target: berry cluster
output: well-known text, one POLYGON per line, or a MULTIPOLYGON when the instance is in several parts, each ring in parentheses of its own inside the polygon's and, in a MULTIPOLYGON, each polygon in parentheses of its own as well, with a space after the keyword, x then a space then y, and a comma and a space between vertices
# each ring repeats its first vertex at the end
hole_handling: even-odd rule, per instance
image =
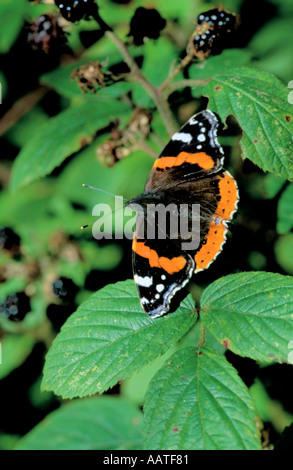
POLYGON ((8 295, 4 301, 0 306, 0 312, 7 318, 12 321, 19 321, 23 320, 26 315, 31 309, 29 297, 23 292, 19 292, 11 295, 8 295))
POLYGON ((71 80, 76 80, 80 89, 84 94, 88 92, 96 93, 97 89, 102 87, 109 83, 113 82, 112 78, 114 77, 110 71, 102 71, 103 65, 97 61, 91 61, 86 64, 74 70, 71 75, 71 80))
POLYGON ((59 277, 52 285, 52 290, 55 296, 62 302, 59 304, 52 303, 48 305, 46 314, 53 326, 56 331, 59 331, 61 327, 67 319, 76 309, 75 298, 78 291, 78 287, 71 279, 64 277, 59 277))
POLYGON ((60 277, 60 278, 56 280, 53 284, 52 289, 53 289, 53 293, 63 301, 73 301, 78 290, 78 288, 74 282, 70 279, 65 277, 60 277))
POLYGON ((96 15, 97 11, 97 5, 95 0, 55 0, 55 3, 59 10, 62 16, 67 20, 74 23, 83 19, 88 20, 90 16, 96 15))
POLYGON ((197 22, 198 24, 194 33, 192 36, 190 46, 194 55, 200 59, 205 59, 210 53, 217 54, 221 52, 225 46, 232 32, 234 32, 238 25, 238 19, 236 15, 228 13, 220 9, 215 9, 199 14, 197 22))
POLYGON ((166 21, 160 14, 157 10, 149 8, 139 7, 132 18, 130 24, 130 30, 128 36, 133 37, 134 44, 139 45, 143 44, 145 38, 158 39, 161 31, 166 27, 166 21))
POLYGON ((137 107, 134 112, 132 117, 126 128, 122 130, 119 127, 119 122, 114 124, 111 130, 111 138, 107 141, 97 148, 97 158, 101 164, 109 167, 114 166, 116 162, 127 156, 137 148, 138 142, 147 138, 151 131, 151 127, 150 125, 152 117, 148 110, 137 107))
POLYGON ((51 52, 56 51, 66 42, 66 38, 64 33, 62 29, 59 25, 56 18, 50 15, 41 15, 29 25, 29 30, 27 38, 28 43, 34 50, 38 50, 43 51, 47 53, 51 52))

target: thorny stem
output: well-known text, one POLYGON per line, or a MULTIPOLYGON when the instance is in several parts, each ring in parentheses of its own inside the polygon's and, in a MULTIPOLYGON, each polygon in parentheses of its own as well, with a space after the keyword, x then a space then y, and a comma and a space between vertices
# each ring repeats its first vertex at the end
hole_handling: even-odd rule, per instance
POLYGON ((154 102, 163 120, 169 135, 172 136, 177 130, 177 126, 170 111, 169 106, 167 100, 163 97, 161 97, 158 91, 147 79, 142 73, 129 51, 127 47, 114 32, 111 27, 107 25, 97 12, 94 16, 94 18, 110 40, 114 43, 120 52, 124 59, 126 63, 130 69, 132 77, 135 81, 139 82, 147 92, 154 102))

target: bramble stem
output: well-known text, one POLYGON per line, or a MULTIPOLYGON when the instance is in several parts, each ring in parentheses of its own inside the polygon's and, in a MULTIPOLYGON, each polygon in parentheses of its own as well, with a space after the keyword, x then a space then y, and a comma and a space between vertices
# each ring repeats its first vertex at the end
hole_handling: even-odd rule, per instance
POLYGON ((197 346, 198 350, 205 342, 205 327, 202 321, 200 323, 200 328, 199 341, 197 346))
POLYGON ((147 79, 142 73, 126 46, 115 33, 111 27, 102 19, 97 11, 93 16, 106 35, 116 46, 120 52, 129 68, 130 68, 132 78, 142 85, 152 99, 156 106, 163 120, 169 135, 172 136, 177 130, 177 126, 174 120, 166 98, 160 96, 158 91, 147 79))
POLYGON ((193 55, 189 52, 187 54, 173 71, 168 77, 161 85, 158 90, 159 95, 160 94, 164 91, 163 90, 168 88, 175 77, 179 74, 181 70, 187 66, 191 61, 193 59, 193 55))
POLYGON ((167 88, 165 88, 162 92, 162 96, 169 95, 174 91, 175 91, 182 88, 189 87, 196 87, 201 85, 205 85, 212 79, 208 78, 210 79, 183 79, 173 83, 170 83, 167 88))
POLYGON ((116 34, 112 31, 108 30, 106 34, 110 40, 114 43, 119 50, 124 59, 126 63, 130 69, 133 79, 140 83, 143 87, 148 93, 154 102, 163 120, 165 125, 168 132, 171 137, 177 130, 177 126, 174 121, 167 100, 159 95, 158 91, 146 78, 142 73, 132 56, 125 45, 116 34))

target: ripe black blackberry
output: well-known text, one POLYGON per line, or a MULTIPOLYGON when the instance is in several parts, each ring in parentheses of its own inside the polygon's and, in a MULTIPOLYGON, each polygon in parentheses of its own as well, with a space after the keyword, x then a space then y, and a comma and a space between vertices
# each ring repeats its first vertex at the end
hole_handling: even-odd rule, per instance
POLYGON ((65 302, 72 302, 74 299, 78 291, 78 287, 76 285, 71 279, 65 277, 61 277, 55 281, 52 286, 53 292, 59 299, 65 302))
POLYGON ((27 38, 28 43, 34 50, 38 50, 43 51, 47 53, 52 52, 59 50, 62 45, 66 43, 66 38, 65 34, 54 16, 45 14, 40 16, 32 22, 29 26, 29 30, 27 38))
POLYGON ((196 29, 191 38, 190 46, 195 56, 201 59, 205 59, 210 53, 217 54, 221 52, 228 42, 231 34, 235 31, 238 26, 239 20, 236 14, 232 14, 220 9, 214 9, 202 13, 198 16, 196 29))
POLYGON ((135 45, 139 45, 143 44, 145 38, 158 39, 162 30, 166 27, 166 20, 162 18, 160 14, 157 10, 149 8, 140 7, 136 9, 136 10, 131 20, 130 25, 130 30, 128 36, 133 36, 133 41, 135 45))
POLYGON ((5 300, 0 306, 0 312, 7 318, 12 321, 22 321, 26 315, 31 309, 29 297, 23 292, 20 292, 7 296, 5 300))
POLYGON ((62 16, 67 20, 71 22, 76 22, 82 19, 89 20, 90 16, 94 16, 97 14, 98 8, 95 0, 55 0, 55 3, 59 10, 62 16))
POLYGON ((11 253, 11 254, 15 254, 19 253, 20 247, 20 238, 11 228, 7 227, 4 227, 0 228, 0 249, 2 249, 11 253))

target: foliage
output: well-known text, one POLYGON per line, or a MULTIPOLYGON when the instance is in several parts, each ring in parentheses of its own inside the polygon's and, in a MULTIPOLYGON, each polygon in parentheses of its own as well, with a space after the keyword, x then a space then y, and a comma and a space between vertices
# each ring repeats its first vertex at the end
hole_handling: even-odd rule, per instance
MULTIPOLYGON (((113 0, 98 0, 99 13, 88 21, 82 20, 75 24, 61 21, 68 42, 56 52, 31 51, 25 40, 27 23, 43 13, 57 15, 57 8, 51 3, 34 4, 26 0, 3 0, 0 6, 0 49, 3 65, 0 75, 3 113, 0 130, 3 159, 0 164, 0 226, 12 228, 20 237, 20 247, 3 248, 0 254, 0 304, 10 294, 23 291, 30 298, 31 310, 21 322, 13 322, 0 314, 0 335, 2 359, 0 379, 6 391, 23 387, 17 394, 29 397, 29 418, 24 414, 23 423, 13 422, 13 429, 4 418, 0 434, 0 448, 31 449, 138 449, 175 450, 196 449, 239 450, 272 449, 283 430, 293 422, 293 407, 279 391, 271 398, 269 386, 276 379, 274 373, 292 377, 293 303, 293 239, 292 230, 293 168, 292 157, 293 117, 287 82, 293 78, 291 33, 293 16, 290 0, 276 5, 275 13, 259 19, 251 32, 248 19, 253 13, 245 2, 222 0, 223 7, 244 16, 239 31, 225 50, 201 60, 193 57, 188 46, 198 14, 215 7, 205 0, 157 1, 154 5, 168 24, 156 40, 146 38, 140 46, 128 36, 130 21, 136 9, 147 2, 136 0, 121 4, 113 0), (81 187, 83 182, 129 199, 142 191, 154 160, 170 137, 192 114, 206 107, 217 113, 224 126, 220 138, 225 150, 225 166, 234 176, 240 189, 240 203, 237 218, 231 225, 227 246, 211 267, 196 277, 188 295, 173 313, 156 319, 149 318, 142 310, 131 275, 130 242, 121 240, 94 240, 89 229, 80 232, 78 228, 87 222, 95 204, 108 201, 116 209, 110 196, 81 187), (76 287, 66 301, 53 295, 52 284, 61 277, 70 278, 76 287), (86 79, 73 72, 97 60, 98 75, 86 79), (20 387, 19 375, 30 369, 31 362, 36 373, 28 375, 20 387), (257 372, 250 379, 251 363, 257 372)), ((7 408, 28 406, 26 401, 11 400, 7 408)), ((286 440, 292 438, 287 427, 286 440)))

